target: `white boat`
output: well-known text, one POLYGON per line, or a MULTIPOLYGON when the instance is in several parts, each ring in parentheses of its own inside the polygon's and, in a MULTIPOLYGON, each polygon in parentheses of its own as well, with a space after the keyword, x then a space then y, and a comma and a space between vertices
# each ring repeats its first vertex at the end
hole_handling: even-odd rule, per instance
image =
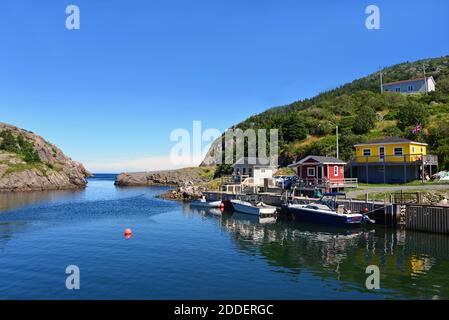
POLYGON ((261 216, 259 215, 268 215, 273 214, 276 212, 277 208, 272 206, 267 205, 262 202, 259 202, 255 205, 250 202, 236 199, 235 200, 231 200, 231 202, 235 211, 248 214, 261 216))
POLYGON ((194 207, 203 208, 218 208, 220 207, 222 202, 221 200, 217 201, 213 201, 209 202, 203 197, 203 198, 199 200, 193 201, 190 204, 190 206, 194 207))

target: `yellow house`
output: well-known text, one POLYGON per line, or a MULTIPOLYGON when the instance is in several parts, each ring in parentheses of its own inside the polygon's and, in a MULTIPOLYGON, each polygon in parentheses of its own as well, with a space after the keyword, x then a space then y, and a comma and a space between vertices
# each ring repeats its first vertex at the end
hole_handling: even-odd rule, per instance
POLYGON ((390 137, 355 145, 355 155, 350 162, 351 177, 357 177, 359 182, 372 183, 403 183, 420 179, 424 179, 426 175, 432 175, 432 170, 436 170, 438 163, 438 157, 427 154, 427 144, 413 141, 407 139, 394 137, 390 137))
POLYGON ((356 153, 355 161, 360 162, 412 162, 421 161, 426 154, 427 156, 427 144, 413 141, 402 138, 396 138, 392 137, 355 145, 356 153))

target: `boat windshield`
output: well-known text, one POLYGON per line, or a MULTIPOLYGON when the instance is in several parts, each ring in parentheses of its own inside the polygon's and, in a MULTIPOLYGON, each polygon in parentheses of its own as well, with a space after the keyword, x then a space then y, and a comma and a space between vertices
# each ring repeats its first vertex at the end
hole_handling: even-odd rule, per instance
POLYGON ((325 195, 321 197, 321 198, 318 202, 318 203, 323 204, 329 207, 330 209, 335 210, 336 210, 338 203, 337 205, 336 197, 334 196, 327 196, 325 195))

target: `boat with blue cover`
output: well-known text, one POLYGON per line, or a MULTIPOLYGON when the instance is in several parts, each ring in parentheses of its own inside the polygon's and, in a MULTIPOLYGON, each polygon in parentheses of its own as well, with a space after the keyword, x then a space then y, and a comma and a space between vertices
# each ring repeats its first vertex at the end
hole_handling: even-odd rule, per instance
POLYGON ((358 226, 364 223, 374 223, 374 221, 369 219, 365 214, 353 213, 345 208, 344 205, 338 204, 337 196, 345 196, 344 193, 335 192, 333 193, 326 193, 316 202, 308 204, 289 204, 288 209, 293 216, 298 220, 329 224, 349 226, 358 226))

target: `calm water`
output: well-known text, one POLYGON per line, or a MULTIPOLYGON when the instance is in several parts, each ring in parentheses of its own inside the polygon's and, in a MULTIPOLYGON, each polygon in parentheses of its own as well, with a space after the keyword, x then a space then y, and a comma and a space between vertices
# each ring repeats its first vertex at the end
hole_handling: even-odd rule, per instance
POLYGON ((18 194, 0 194, 0 299, 24 298, 29 299, 307 299, 379 299, 390 298, 449 299, 449 237, 410 232, 387 230, 382 228, 349 231, 288 222, 264 223, 244 215, 232 214, 220 216, 212 212, 191 210, 187 205, 161 200, 153 197, 167 189, 162 187, 130 188, 114 188, 112 175, 89 180, 89 187, 81 191, 45 192, 18 194), (365 288, 365 267, 373 263, 381 268, 381 290, 373 292, 365 288), (81 289, 70 291, 65 288, 65 267, 76 264, 81 270, 81 289), (123 235, 124 228, 133 228, 133 238, 126 240, 123 235))

